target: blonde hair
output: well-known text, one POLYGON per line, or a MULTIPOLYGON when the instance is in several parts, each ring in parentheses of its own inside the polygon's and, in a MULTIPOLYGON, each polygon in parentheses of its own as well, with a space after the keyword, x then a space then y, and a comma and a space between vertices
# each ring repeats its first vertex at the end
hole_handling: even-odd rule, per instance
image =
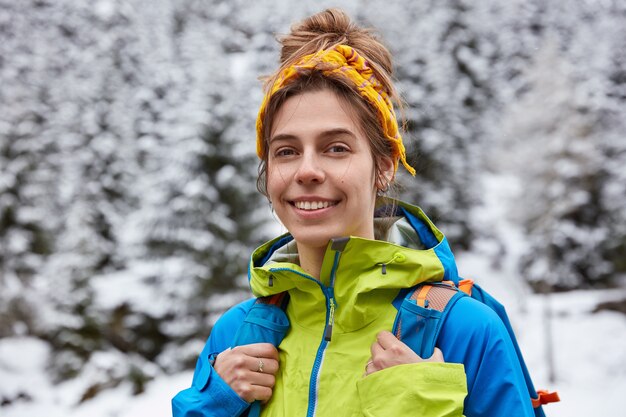
MULTIPOLYGON (((341 45, 349 46, 365 59, 390 99, 402 109, 402 102, 392 82, 393 68, 391 54, 372 29, 360 27, 353 22, 346 13, 339 9, 327 9, 293 25, 289 34, 278 39, 281 44, 280 66, 275 73, 265 79, 266 92, 272 87, 282 71, 296 63, 306 56, 341 45)), ((267 169, 267 151, 273 120, 278 110, 288 98, 302 93, 327 89, 334 92, 354 113, 369 141, 375 166, 375 174, 378 179, 381 173, 380 160, 384 157, 393 158, 392 148, 386 138, 375 109, 363 99, 354 85, 341 77, 323 74, 319 71, 312 71, 308 74, 301 76, 272 95, 266 107, 262 122, 263 127, 261 144, 262 150, 257 187, 262 194, 267 195, 266 173, 267 169)))

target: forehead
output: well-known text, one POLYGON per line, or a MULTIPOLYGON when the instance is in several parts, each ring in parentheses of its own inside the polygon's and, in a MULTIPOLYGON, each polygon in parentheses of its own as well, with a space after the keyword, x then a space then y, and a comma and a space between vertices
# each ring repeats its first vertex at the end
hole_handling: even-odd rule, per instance
POLYGON ((349 102, 331 90, 323 89, 324 90, 306 92, 289 97, 280 107, 273 117, 270 138, 279 135, 298 135, 317 132, 323 130, 349 130, 356 136, 364 137, 356 111, 349 102))

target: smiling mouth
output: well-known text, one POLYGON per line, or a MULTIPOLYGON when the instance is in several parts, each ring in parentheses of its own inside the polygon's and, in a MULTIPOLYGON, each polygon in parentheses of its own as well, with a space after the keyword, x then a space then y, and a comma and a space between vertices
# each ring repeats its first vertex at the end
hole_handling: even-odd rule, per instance
POLYGON ((337 205, 337 202, 325 201, 296 201, 291 204, 301 210, 309 210, 309 211, 322 209, 337 205))

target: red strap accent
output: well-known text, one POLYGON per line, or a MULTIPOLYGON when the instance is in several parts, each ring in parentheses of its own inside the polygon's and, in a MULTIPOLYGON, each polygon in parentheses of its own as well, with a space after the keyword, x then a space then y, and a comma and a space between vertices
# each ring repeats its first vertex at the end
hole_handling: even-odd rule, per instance
POLYGON ((458 288, 463 292, 471 296, 472 290, 474 283, 474 281, 470 279, 464 279, 459 282, 458 288))
POLYGON ((542 405, 555 402, 559 402, 560 398, 557 392, 550 392, 546 390, 537 390, 538 398, 531 398, 533 408, 537 408, 542 405))
POLYGON ((275 305, 280 307, 283 301, 286 294, 285 292, 282 292, 271 296, 261 297, 257 298, 257 302, 260 303, 266 304, 275 305))

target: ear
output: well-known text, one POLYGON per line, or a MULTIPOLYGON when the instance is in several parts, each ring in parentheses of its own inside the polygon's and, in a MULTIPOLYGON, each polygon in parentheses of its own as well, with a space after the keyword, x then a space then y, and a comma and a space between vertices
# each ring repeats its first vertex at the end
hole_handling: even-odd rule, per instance
POLYGON ((378 161, 379 163, 379 171, 376 180, 376 188, 379 190, 387 190, 389 185, 393 180, 395 176, 395 167, 393 159, 390 157, 380 157, 378 161))

